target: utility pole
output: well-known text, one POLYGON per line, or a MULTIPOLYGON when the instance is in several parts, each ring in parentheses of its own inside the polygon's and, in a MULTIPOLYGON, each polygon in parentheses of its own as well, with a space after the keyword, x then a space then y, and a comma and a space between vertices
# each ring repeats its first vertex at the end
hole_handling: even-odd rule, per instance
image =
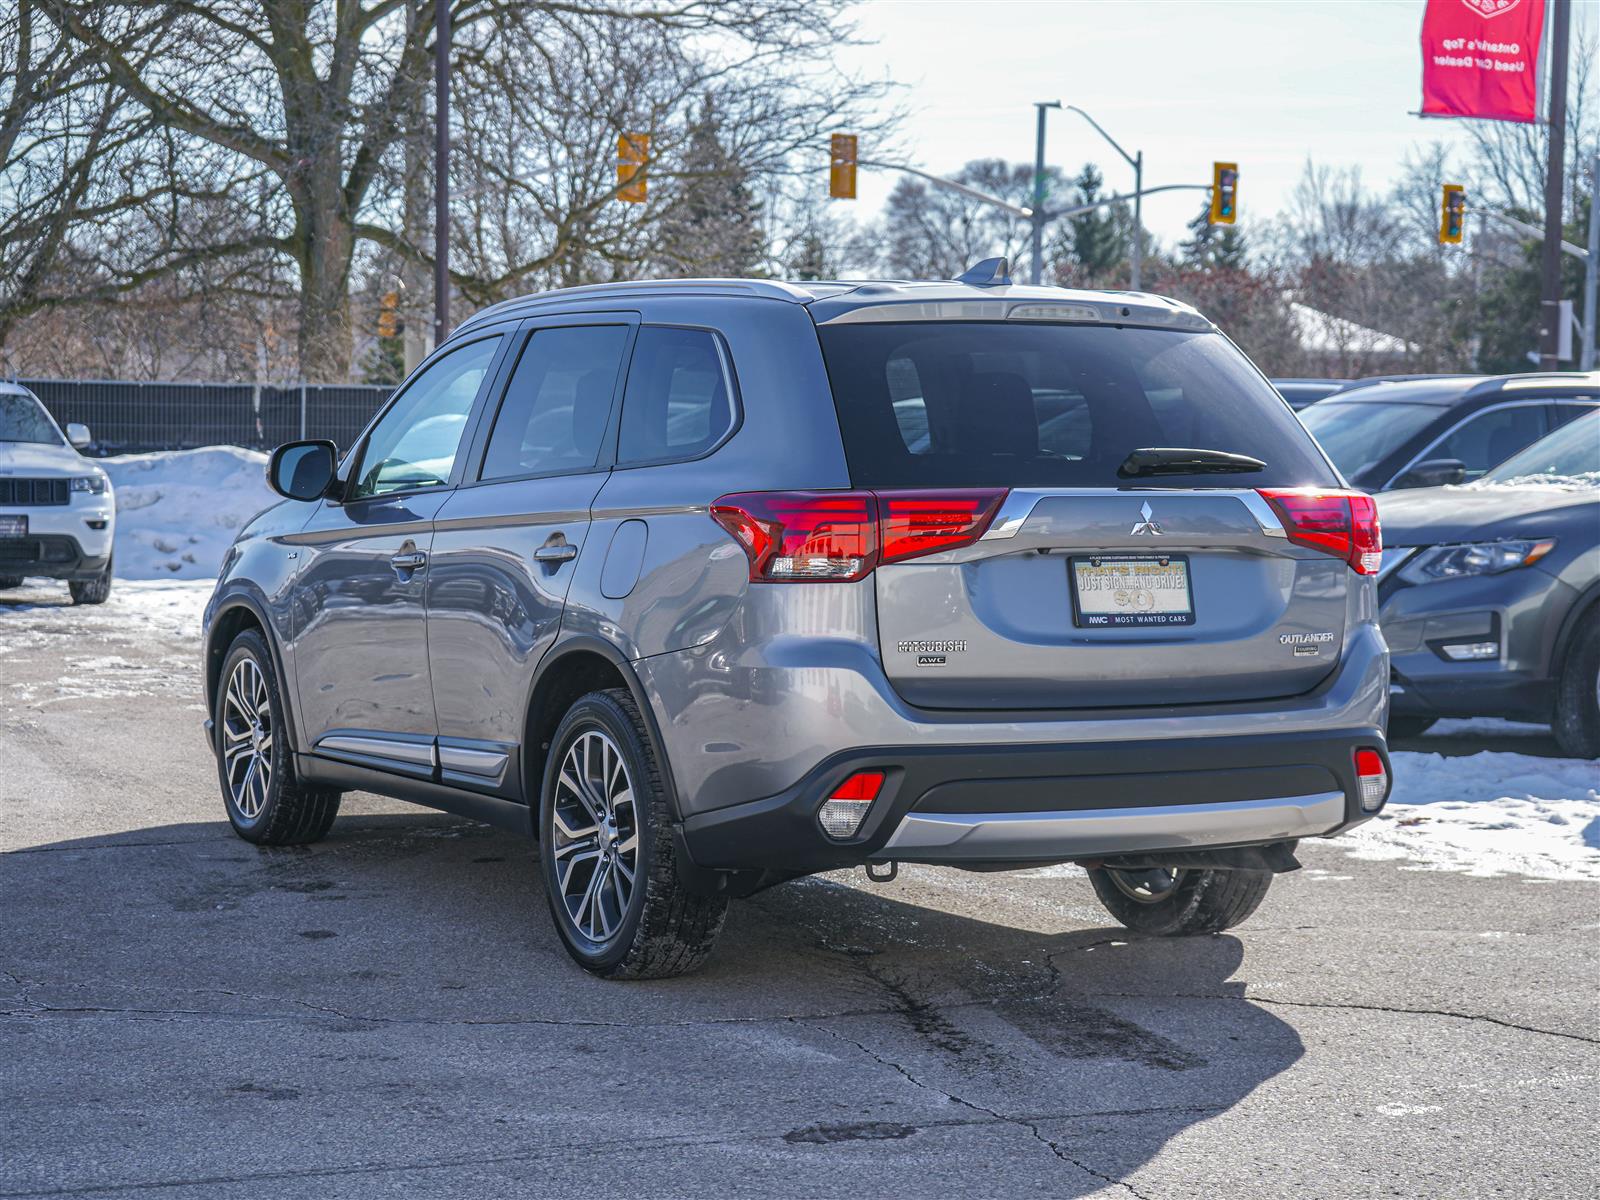
POLYGON ((1591 159, 1587 254, 1586 262, 1583 329, 1583 345, 1580 352, 1580 370, 1593 371, 1596 363, 1597 319, 1597 292, 1600 288, 1600 152, 1591 159))
POLYGON ((1048 219, 1045 209, 1045 150, 1047 109, 1062 107, 1058 100, 1049 102, 1036 102, 1037 113, 1037 134, 1032 216, 1030 283, 1036 286, 1042 284, 1043 244, 1044 225, 1048 219))
POLYGON ((435 160, 435 261, 434 270, 435 314, 435 346, 442 344, 449 330, 450 285, 448 265, 449 245, 449 110, 450 68, 449 61, 451 30, 450 0, 436 0, 436 44, 435 67, 436 100, 435 117, 436 131, 435 160))
POLYGON ((1570 0, 1551 0, 1551 43, 1547 173, 1545 191, 1545 216, 1541 268, 1540 368, 1548 371, 1559 370, 1558 346, 1561 333, 1561 258, 1565 133, 1570 22, 1570 0))

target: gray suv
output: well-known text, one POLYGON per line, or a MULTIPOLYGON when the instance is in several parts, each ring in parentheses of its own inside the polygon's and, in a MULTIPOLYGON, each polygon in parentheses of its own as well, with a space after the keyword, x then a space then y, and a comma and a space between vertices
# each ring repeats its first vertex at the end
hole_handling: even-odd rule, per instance
POLYGON ((992 268, 977 283, 638 282, 575 288, 502 303, 469 319, 408 379, 341 461, 327 441, 281 446, 267 473, 285 500, 250 523, 228 554, 205 620, 208 726, 228 815, 239 835, 258 844, 309 843, 329 831, 343 790, 375 791, 535 835, 558 934, 580 965, 608 978, 676 975, 705 960, 732 898, 818 871, 859 866, 881 881, 905 861, 986 871, 1078 862, 1113 917, 1150 935, 1221 931, 1248 917, 1301 838, 1337 834, 1378 812, 1388 796, 1388 653, 1375 621, 1380 547, 1374 502, 1350 491, 1281 398, 1228 340, 1193 309, 1152 295, 1012 286, 992 268))

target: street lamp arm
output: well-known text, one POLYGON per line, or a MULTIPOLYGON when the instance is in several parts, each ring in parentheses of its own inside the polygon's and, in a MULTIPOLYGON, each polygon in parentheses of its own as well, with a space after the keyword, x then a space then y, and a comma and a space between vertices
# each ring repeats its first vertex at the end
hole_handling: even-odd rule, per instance
POLYGON ((1077 106, 1067 105, 1065 109, 1076 113, 1085 119, 1125 160, 1129 166, 1137 168, 1138 164, 1135 157, 1127 152, 1106 130, 1085 111, 1077 106))
MULTIPOLYGON (((1544 235, 1544 230, 1498 211, 1481 207, 1474 207, 1468 210, 1486 217, 1495 218, 1530 236, 1542 239, 1544 235)), ((1589 251, 1562 239, 1559 246, 1563 251, 1587 262, 1589 251)))
POLYGON ((1089 203, 1056 210, 1043 214, 1043 219, 1047 221, 1076 216, 1100 208, 1129 201, 1138 197, 1179 190, 1190 190, 1211 191, 1211 186, 1207 184, 1172 184, 1142 189, 1128 194, 1115 194, 1089 203))
POLYGON ((1016 205, 955 181, 906 165, 864 160, 860 160, 857 166, 898 171, 916 176, 948 189, 956 191, 1005 211, 1022 219, 1032 219, 1033 209, 1016 205))

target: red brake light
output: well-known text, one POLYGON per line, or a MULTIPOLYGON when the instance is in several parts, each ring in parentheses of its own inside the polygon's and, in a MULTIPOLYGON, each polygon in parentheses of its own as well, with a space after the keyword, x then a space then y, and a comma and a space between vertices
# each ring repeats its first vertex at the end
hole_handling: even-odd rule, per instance
POLYGON ((905 491, 880 493, 881 560, 885 562, 896 561, 970 544, 986 531, 1006 494, 1003 489, 952 491, 905 491))
POLYGON ((1375 749, 1366 748, 1356 750, 1354 758, 1357 775, 1364 778, 1385 775, 1385 770, 1381 757, 1375 749))
POLYGON ((725 495, 711 504, 711 516, 740 542, 750 560, 750 580, 758 582, 848 582, 866 577, 880 561, 900 561, 973 543, 986 531, 1007 493, 1005 489, 967 489, 944 491, 754 492, 725 495))
POLYGON ((1369 495, 1344 491, 1324 491, 1312 489, 1258 489, 1279 516, 1290 541, 1328 553, 1345 560, 1359 574, 1377 574, 1381 561, 1381 532, 1375 503, 1369 495))

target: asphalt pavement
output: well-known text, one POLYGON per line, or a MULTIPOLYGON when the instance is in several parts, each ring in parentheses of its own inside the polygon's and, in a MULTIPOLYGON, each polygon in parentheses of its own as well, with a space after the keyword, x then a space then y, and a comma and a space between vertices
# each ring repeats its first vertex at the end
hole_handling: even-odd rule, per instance
POLYGON ((1349 858, 1335 842, 1302 845, 1304 871, 1279 878, 1257 916, 1231 934, 1191 940, 1142 940, 1109 923, 1080 871, 985 875, 917 868, 880 887, 856 872, 790 884, 736 904, 709 968, 681 981, 622 984, 595 981, 570 964, 551 929, 531 845, 480 825, 373 797, 353 796, 326 842, 301 850, 259 850, 231 836, 202 736, 194 636, 110 604, 96 611, 59 606, 55 588, 0 596, 0 1196, 251 1197, 796 1196, 1513 1197, 1598 1195, 1600 885, 1476 877, 1349 858))

